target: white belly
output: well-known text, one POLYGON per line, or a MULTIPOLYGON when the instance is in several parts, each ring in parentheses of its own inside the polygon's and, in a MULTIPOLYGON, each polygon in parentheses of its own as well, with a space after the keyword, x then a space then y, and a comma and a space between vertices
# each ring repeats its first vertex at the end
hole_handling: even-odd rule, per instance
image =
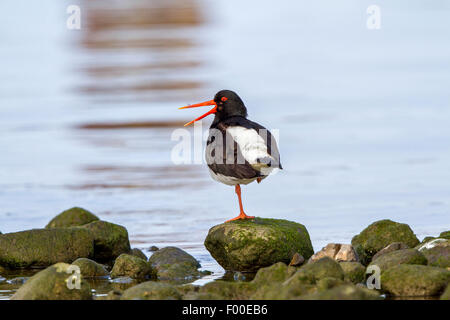
POLYGON ((241 179, 233 177, 223 175, 218 173, 214 173, 211 169, 208 168, 210 174, 213 179, 219 182, 223 183, 227 185, 234 185, 241 184, 245 185, 250 183, 256 180, 258 178, 245 179, 241 179))

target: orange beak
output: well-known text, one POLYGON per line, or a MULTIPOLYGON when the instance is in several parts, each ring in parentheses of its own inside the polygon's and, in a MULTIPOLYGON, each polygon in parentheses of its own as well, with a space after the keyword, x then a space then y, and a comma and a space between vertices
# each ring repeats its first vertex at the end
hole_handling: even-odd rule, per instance
POLYGON ((182 107, 178 108, 181 109, 192 108, 204 106, 209 106, 214 105, 214 106, 211 110, 199 117, 185 124, 184 126, 187 126, 197 121, 202 119, 207 116, 211 114, 213 114, 217 112, 217 105, 215 101, 213 100, 209 100, 211 101, 207 101, 200 103, 182 107))

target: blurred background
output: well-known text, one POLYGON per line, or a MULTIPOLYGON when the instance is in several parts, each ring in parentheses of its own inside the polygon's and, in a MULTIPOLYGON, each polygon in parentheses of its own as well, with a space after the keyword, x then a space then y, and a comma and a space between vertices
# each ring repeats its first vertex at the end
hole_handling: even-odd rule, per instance
MULTIPOLYGON (((128 229, 132 245, 145 250, 152 245, 181 247, 200 260, 204 268, 215 272, 214 278, 224 273, 202 245, 210 227, 237 215, 238 207, 233 188, 211 181, 205 164, 174 165, 169 157, 176 142, 170 140, 172 131, 201 113, 196 110, 176 110, 180 106, 210 99, 221 89, 235 90, 245 102, 251 119, 280 132, 279 142, 284 170, 260 184, 243 187, 244 206, 249 215, 293 220, 307 225, 316 251, 331 241, 349 243, 352 237, 373 221, 385 218, 409 224, 420 238, 450 229, 450 41, 450 2, 446 0, 312 1, 162 0, 105 1, 101 0, 43 1, 1 0, 0 9, 0 231, 7 232, 44 227, 53 216, 73 206, 83 206, 103 219, 123 225, 128 229), (73 4, 81 7, 81 30, 68 30, 66 7, 73 4), (366 25, 368 5, 377 4, 381 10, 381 30, 369 30, 366 25)), ((204 130, 212 122, 210 118, 204 120, 204 130)))

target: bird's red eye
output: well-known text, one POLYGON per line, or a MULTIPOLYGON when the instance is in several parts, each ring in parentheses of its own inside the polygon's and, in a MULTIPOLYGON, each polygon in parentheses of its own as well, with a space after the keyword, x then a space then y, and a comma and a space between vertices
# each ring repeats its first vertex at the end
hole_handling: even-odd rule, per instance
POLYGON ((222 101, 224 102, 228 100, 228 98, 224 97, 222 97, 221 100, 222 101))

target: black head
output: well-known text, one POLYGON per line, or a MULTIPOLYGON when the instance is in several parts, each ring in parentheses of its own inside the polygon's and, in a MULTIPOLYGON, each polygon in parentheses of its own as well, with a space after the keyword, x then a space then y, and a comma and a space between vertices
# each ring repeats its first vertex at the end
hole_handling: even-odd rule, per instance
POLYGON ((203 102, 186 106, 178 109, 195 108, 205 106, 215 106, 211 110, 199 117, 185 124, 187 126, 197 121, 202 119, 208 115, 215 114, 213 125, 217 124, 217 123, 230 117, 236 116, 247 117, 247 110, 243 102, 239 96, 235 92, 228 90, 220 90, 215 96, 213 100, 203 102))
POLYGON ((234 92, 230 90, 222 90, 215 94, 214 100, 217 106, 217 110, 215 114, 215 118, 214 122, 222 120, 234 116, 238 116, 247 117, 247 110, 243 102, 239 96, 234 92))

